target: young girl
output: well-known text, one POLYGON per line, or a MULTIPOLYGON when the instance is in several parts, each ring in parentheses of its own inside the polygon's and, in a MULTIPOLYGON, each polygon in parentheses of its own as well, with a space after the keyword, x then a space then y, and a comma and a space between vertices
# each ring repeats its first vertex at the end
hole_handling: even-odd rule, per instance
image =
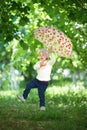
POLYGON ((40 101, 40 110, 45 110, 45 92, 47 88, 48 84, 48 83, 50 80, 50 78, 52 67, 54 64, 56 60, 56 59, 53 53, 52 54, 52 50, 51 48, 49 53, 46 49, 42 49, 39 53, 39 56, 40 60, 34 65, 34 69, 37 71, 37 75, 35 79, 29 83, 27 85, 23 93, 23 96, 18 96, 18 97, 21 101, 25 102, 26 98, 27 100, 28 94, 29 94, 31 89, 33 88, 37 88, 38 89, 38 93, 40 101), (50 55, 50 60, 49 58, 50 55))

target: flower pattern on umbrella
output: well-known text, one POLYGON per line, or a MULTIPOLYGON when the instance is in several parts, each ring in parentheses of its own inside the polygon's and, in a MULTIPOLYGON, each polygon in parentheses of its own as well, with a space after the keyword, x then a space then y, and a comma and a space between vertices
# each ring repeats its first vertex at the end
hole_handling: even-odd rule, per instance
POLYGON ((48 48, 51 46, 52 46, 54 51, 58 53, 59 55, 63 57, 72 58, 72 44, 70 38, 67 37, 64 33, 57 29, 53 27, 48 26, 44 26, 42 27, 41 27, 35 30, 34 33, 35 38, 41 42, 48 48))

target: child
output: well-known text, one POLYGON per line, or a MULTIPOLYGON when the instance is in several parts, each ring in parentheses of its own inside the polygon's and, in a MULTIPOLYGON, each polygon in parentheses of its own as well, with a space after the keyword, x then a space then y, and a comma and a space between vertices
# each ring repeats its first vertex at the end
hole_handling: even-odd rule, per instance
POLYGON ((37 88, 38 89, 38 93, 40 101, 40 110, 45 110, 45 92, 47 88, 49 80, 50 80, 50 78, 52 67, 54 64, 56 60, 56 59, 53 53, 52 52, 52 47, 49 52, 45 49, 43 49, 39 52, 39 56, 40 60, 34 65, 34 69, 37 71, 37 75, 35 79, 29 83, 28 84, 25 89, 23 93, 23 96, 18 96, 18 97, 21 101, 25 101, 27 99, 28 95, 29 94, 31 89, 33 88, 37 88), (50 58, 49 60, 49 56, 50 54, 50 58))

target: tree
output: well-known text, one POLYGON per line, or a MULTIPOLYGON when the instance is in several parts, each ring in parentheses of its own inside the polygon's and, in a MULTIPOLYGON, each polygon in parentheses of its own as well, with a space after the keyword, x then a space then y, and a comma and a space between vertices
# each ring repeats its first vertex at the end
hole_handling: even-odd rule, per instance
POLYGON ((38 41, 34 38, 33 31, 37 28, 44 25, 54 26, 62 31, 70 37, 73 45, 73 56, 72 60, 61 58, 61 64, 63 68, 68 67, 72 70, 79 68, 79 69, 83 69, 87 68, 87 57, 86 59, 87 51, 87 35, 86 37, 87 29, 86 31, 87 25, 87 20, 86 16, 87 12, 87 1, 85 0, 61 0, 63 1, 57 0, 10 0, 4 0, 6 1, 1 0, 0 3, 0 52, 1 56, 0 61, 1 70, 3 65, 6 66, 10 64, 10 63, 16 68, 22 72, 24 72, 28 77, 27 70, 29 69, 29 65, 31 65, 31 69, 36 60, 37 60, 38 51, 43 45, 38 41))

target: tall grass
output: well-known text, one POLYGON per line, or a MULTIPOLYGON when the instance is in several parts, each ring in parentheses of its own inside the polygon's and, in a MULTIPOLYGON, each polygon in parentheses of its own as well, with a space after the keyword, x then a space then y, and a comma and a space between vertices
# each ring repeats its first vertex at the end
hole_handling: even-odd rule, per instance
POLYGON ((68 84, 62 86, 58 86, 53 84, 50 86, 49 86, 46 92, 46 111, 40 111, 39 108, 39 100, 38 96, 37 89, 35 89, 31 91, 29 96, 25 103, 23 103, 17 99, 16 95, 22 93, 23 89, 17 90, 0 91, 0 130, 87 130, 87 92, 86 88, 76 87, 78 88, 73 88, 72 85, 68 84))

